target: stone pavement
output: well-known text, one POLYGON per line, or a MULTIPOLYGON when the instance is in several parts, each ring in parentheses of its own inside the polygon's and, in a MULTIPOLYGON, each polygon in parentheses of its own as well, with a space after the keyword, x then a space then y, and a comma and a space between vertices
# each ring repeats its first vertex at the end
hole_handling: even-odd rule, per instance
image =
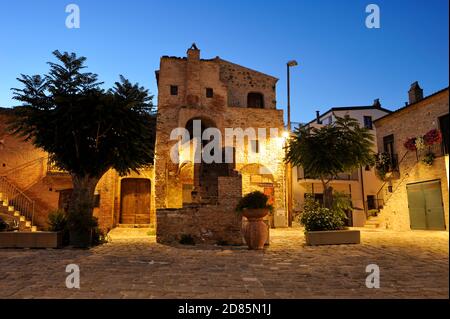
POLYGON ((0 250, 0 298, 449 298, 449 265, 448 254, 449 232, 432 232, 420 231, 398 232, 370 230, 362 230, 362 245, 350 245, 309 247, 304 246, 304 238, 301 228, 271 230, 271 246, 263 251, 249 251, 243 247, 195 246, 170 247, 158 244, 142 230, 138 231, 140 235, 130 236, 129 231, 116 231, 110 243, 87 250, 62 249, 58 250, 18 250, 6 249, 0 250), (66 289, 65 284, 66 275, 65 266, 72 263, 80 265, 81 289, 66 289), (369 289, 365 287, 366 265, 375 263, 381 268, 380 289, 369 289))

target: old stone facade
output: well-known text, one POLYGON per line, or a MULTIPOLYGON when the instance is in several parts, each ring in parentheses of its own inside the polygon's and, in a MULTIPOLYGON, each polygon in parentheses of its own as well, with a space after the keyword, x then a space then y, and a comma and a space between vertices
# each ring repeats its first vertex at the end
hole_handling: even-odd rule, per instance
MULTIPOLYGON (((242 189, 241 195, 254 190, 260 190, 268 194, 276 209, 284 214, 285 200, 285 192, 283 156, 283 112, 276 109, 275 90, 277 79, 273 77, 226 61, 217 57, 209 60, 200 58, 200 51, 194 44, 187 52, 187 58, 161 57, 160 70, 156 72, 158 84, 158 115, 155 166, 155 199, 157 212, 157 238, 162 241, 165 232, 160 227, 168 228, 170 215, 174 224, 184 224, 174 220, 181 215, 192 214, 192 204, 209 206, 205 208, 196 208, 196 214, 200 214, 197 227, 202 228, 207 232, 209 227, 217 222, 214 211, 219 211, 220 198, 233 189, 242 189), (224 155, 228 147, 233 155, 232 163, 209 163, 194 160, 195 148, 205 150, 205 143, 192 138, 194 121, 201 121, 201 134, 209 128, 217 128, 220 133, 221 142, 225 140, 227 129, 243 129, 254 128, 258 135, 245 138, 242 146, 232 139, 231 145, 220 144, 224 155), (190 134, 188 142, 181 144, 176 136, 170 136, 176 128, 186 129, 190 134), (232 179, 236 185, 223 188, 220 183, 222 177, 241 177, 232 179), (170 154, 177 154, 179 161, 174 161, 170 154), (192 151, 186 156, 186 150, 192 151)), ((181 226, 177 228, 171 226, 172 232, 176 232, 178 236, 189 231, 181 226)), ((226 214, 234 214, 234 207, 229 206, 226 214)), ((230 225, 234 223, 234 218, 230 217, 230 225)), ((218 238, 223 235, 213 235, 218 238)))
POLYGON ((424 229, 448 229, 449 225, 448 178, 448 136, 449 92, 447 88, 424 98, 422 91, 418 83, 413 83, 409 92, 409 104, 393 113, 375 121, 377 136, 378 149, 382 152, 392 154, 395 163, 393 171, 389 173, 378 195, 384 206, 380 215, 386 228, 397 230, 424 229), (422 136, 432 129, 440 129, 443 135, 443 143, 417 151, 408 151, 403 144, 408 138, 422 136), (431 151, 436 157, 432 165, 426 165, 423 161, 424 155, 431 151))
MULTIPOLYGON (((72 184, 70 175, 66 172, 61 171, 49 162, 47 153, 34 147, 30 142, 26 142, 21 138, 9 134, 6 127, 13 113, 8 109, 0 109, 0 176, 6 178, 8 182, 22 190, 35 204, 34 223, 40 230, 45 230, 48 225, 48 214, 59 208, 64 208, 70 195, 72 184)), ((154 189, 153 167, 128 175, 121 178, 116 171, 111 169, 101 178, 96 188, 97 199, 94 214, 98 219, 100 228, 107 231, 122 223, 123 206, 122 200, 124 196, 121 188, 130 179, 148 180, 154 189)), ((154 225, 155 219, 154 198, 150 195, 154 191, 150 189, 148 195, 150 201, 144 210, 149 216, 145 224, 154 225)))

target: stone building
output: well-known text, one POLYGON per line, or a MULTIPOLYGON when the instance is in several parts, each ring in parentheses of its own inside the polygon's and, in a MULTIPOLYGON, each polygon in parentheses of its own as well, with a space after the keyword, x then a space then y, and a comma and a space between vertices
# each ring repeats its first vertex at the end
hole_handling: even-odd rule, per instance
MULTIPOLYGON (((30 142, 26 142, 21 138, 9 134, 7 130, 8 123, 12 115, 11 109, 0 109, 0 191, 2 204, 8 199, 22 215, 31 213, 26 211, 34 208, 34 216, 33 225, 37 226, 38 231, 47 229, 48 214, 59 208, 64 210, 70 197, 72 186, 71 178, 68 173, 60 170, 50 162, 47 153, 34 147, 30 142)), ((99 225, 105 232, 121 224, 130 225, 138 224, 154 225, 155 219, 154 199, 151 195, 151 188, 153 184, 153 167, 149 167, 137 173, 133 173, 128 176, 120 177, 116 171, 111 169, 101 178, 96 188, 96 199, 94 211, 94 215, 98 218, 99 225)), ((29 215, 26 219, 31 222, 29 215)))
POLYGON ((405 106, 390 114, 380 118, 374 122, 376 128, 378 149, 390 159, 390 169, 377 195, 381 207, 380 222, 388 229, 400 230, 421 229, 448 230, 449 222, 448 177, 449 123, 449 90, 446 88, 423 98, 423 92, 418 83, 414 81, 408 93, 409 101, 405 106), (406 139, 421 137, 433 129, 440 130, 443 138, 442 143, 421 147, 417 150, 408 150, 405 146, 406 139), (431 165, 424 162, 430 154, 433 159, 431 165))
MULTIPOLYGON (((362 167, 351 172, 342 173, 334 177, 330 184, 334 190, 348 195, 352 202, 354 209, 352 218, 350 220, 349 225, 358 226, 364 226, 366 221, 367 211, 377 208, 376 195, 383 182, 377 178, 373 167, 362 167)), ((335 120, 337 116, 341 117, 348 116, 357 120, 361 127, 369 128, 374 137, 374 144, 373 151, 377 153, 377 147, 375 139, 376 131, 372 122, 392 112, 386 109, 381 106, 379 99, 375 99, 373 105, 361 106, 334 107, 321 114, 317 111, 315 120, 310 121, 307 125, 317 127, 332 124, 335 120)), ((297 167, 293 169, 293 181, 292 181, 294 205, 295 210, 301 211, 304 203, 305 196, 312 195, 319 201, 323 201, 323 187, 320 180, 312 178, 307 174, 302 167, 297 167)))
MULTIPOLYGON (((276 109, 276 78, 224 60, 218 57, 211 59, 201 59, 199 49, 194 45, 187 50, 187 57, 161 57, 160 68, 156 73, 158 85, 158 115, 155 166, 155 202, 157 210, 157 238, 161 241, 169 241, 178 240, 181 235, 191 235, 200 241, 236 241, 226 237, 227 227, 234 230, 238 229, 234 208, 241 195, 256 190, 260 190, 268 195, 275 208, 275 213, 281 214, 285 219, 285 184, 283 159, 284 155, 283 146, 285 142, 282 136, 283 126, 283 112, 276 109), (209 142, 217 138, 223 142, 220 146, 217 162, 209 163, 202 158, 209 142), (247 134, 240 144, 233 135, 230 143, 224 142, 230 129, 237 133, 241 130, 248 133, 247 129, 254 129, 255 135, 247 134), (201 135, 213 127, 220 136, 193 138, 196 124, 201 135), (185 129, 189 134, 189 139, 182 141, 171 136, 176 128, 185 129), (195 155, 196 150, 202 155, 200 160, 196 160, 195 155), (170 154, 178 155, 178 161, 174 161, 170 154), (225 154, 231 154, 231 161, 225 159, 225 154), (219 228, 217 223, 224 223, 219 228)), ((234 238, 239 242, 240 236, 235 233, 234 238)))

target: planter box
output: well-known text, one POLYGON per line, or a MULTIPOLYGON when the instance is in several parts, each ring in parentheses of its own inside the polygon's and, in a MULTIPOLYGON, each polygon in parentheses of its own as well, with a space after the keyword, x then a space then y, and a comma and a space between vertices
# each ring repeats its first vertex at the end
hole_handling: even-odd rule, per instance
POLYGON ((360 230, 338 230, 336 231, 318 231, 306 232, 305 237, 307 245, 325 245, 346 244, 360 244, 360 230))
POLYGON ((62 247, 62 232, 0 232, 0 248, 58 248, 62 247))

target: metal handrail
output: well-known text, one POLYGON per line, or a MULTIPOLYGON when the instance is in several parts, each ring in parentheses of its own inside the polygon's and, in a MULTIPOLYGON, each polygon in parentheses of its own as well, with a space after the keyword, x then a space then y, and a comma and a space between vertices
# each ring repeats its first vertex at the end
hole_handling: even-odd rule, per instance
MULTIPOLYGON (((376 198, 377 202, 383 201, 383 205, 386 204, 387 200, 384 200, 384 198, 380 198, 380 196, 379 196, 381 192, 384 188, 388 182, 389 181, 385 181, 377 192, 376 194, 376 198)), ((407 150, 404 154, 400 160, 401 161, 397 161, 396 165, 395 165, 398 171, 400 170, 400 165, 404 160, 409 153, 409 150, 407 150)))
POLYGON ((19 211, 21 215, 25 217, 27 221, 30 221, 32 227, 34 223, 35 201, 30 198, 21 190, 16 186, 9 181, 6 176, 0 176, 0 192, 6 195, 6 199, 8 200, 8 205, 14 207, 15 211, 19 211))

